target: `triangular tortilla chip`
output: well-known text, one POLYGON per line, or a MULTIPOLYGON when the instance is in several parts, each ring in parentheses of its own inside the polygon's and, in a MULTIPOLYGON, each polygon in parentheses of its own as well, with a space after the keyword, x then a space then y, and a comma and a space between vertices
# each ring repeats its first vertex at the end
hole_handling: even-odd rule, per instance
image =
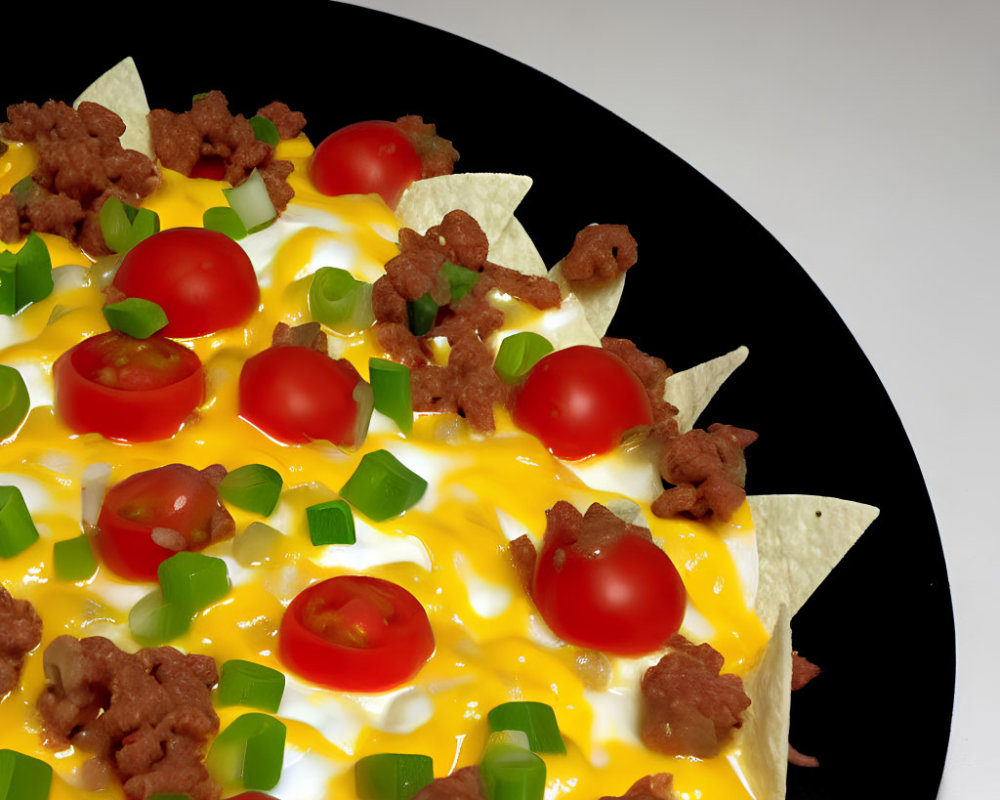
POLYGON ((527 275, 544 277, 548 274, 544 261, 523 226, 516 218, 512 218, 507 226, 496 240, 491 243, 488 258, 492 262, 527 275))
POLYGON ((559 285, 564 296, 571 292, 577 296, 584 307, 591 327, 599 338, 604 336, 617 310, 623 292, 625 281, 625 273, 621 273, 616 279, 593 287, 579 286, 572 286, 563 275, 562 270, 563 261, 559 261, 550 271, 548 277, 559 285))
POLYGON ((402 225, 423 234, 428 228, 438 224, 448 212, 459 208, 467 212, 480 224, 492 248, 512 219, 514 211, 530 188, 533 180, 526 176, 498 173, 468 173, 440 176, 416 181, 405 191, 395 211, 402 225))
POLYGON ((759 587, 756 610, 764 626, 769 627, 776 623, 781 607, 787 605, 791 614, 795 614, 878 515, 878 509, 872 506, 835 498, 801 495, 760 495, 748 497, 755 524, 759 555, 759 587))
POLYGON ((121 117, 127 128, 121 138, 123 148, 136 150, 155 159, 147 117, 150 110, 142 82, 133 59, 128 56, 96 79, 73 103, 74 109, 83 101, 96 103, 113 111, 121 117))
POLYGON ((748 349, 742 346, 729 353, 672 375, 666 381, 663 398, 678 409, 677 421, 681 434, 691 430, 698 418, 724 382, 748 357, 748 349))
POLYGON ((787 606, 781 605, 776 610, 776 615, 770 639, 760 662, 746 677, 744 688, 752 703, 744 714, 741 740, 743 744, 742 761, 743 770, 755 797, 770 800, 781 800, 785 798, 791 697, 792 653, 790 618, 787 606))

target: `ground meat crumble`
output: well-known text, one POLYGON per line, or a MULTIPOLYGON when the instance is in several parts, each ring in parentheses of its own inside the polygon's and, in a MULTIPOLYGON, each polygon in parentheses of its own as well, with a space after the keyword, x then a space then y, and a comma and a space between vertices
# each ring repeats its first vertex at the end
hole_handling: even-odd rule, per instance
POLYGON ((218 800, 222 792, 209 775, 202 761, 208 741, 219 731, 219 719, 212 706, 211 687, 219 680, 214 660, 207 656, 183 653, 171 647, 144 648, 133 654, 121 650, 105 637, 75 638, 63 635, 53 640, 44 652, 44 669, 49 683, 37 702, 49 744, 62 748, 72 745, 94 755, 100 765, 108 767, 120 779, 128 800, 144 800, 158 793, 185 793, 195 800, 218 800))
POLYGON ((637 244, 626 225, 596 224, 585 227, 576 235, 572 249, 563 260, 562 271, 565 278, 571 282, 578 282, 584 285, 593 285, 613 280, 633 266, 637 261, 637 244))
POLYGON ((459 159, 459 154, 450 141, 437 135, 435 124, 425 123, 421 116, 413 115, 398 117, 394 124, 409 140, 421 161, 421 179, 452 174, 455 162, 459 159))
POLYGON ((14 598, 4 587, 0 586, 0 629, 5 633, 0 639, 0 697, 18 687, 25 656, 41 642, 42 622, 32 604, 26 600, 14 598))

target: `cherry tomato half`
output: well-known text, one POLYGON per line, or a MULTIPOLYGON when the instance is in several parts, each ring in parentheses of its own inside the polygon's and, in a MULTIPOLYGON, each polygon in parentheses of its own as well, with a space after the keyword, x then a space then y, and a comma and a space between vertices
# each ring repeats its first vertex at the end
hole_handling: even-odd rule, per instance
POLYGON ((56 408, 69 427, 78 433, 96 432, 108 438, 134 442, 151 441, 171 437, 204 398, 205 386, 202 365, 196 354, 178 343, 156 336, 140 340, 116 331, 109 331, 84 340, 59 357, 53 367, 56 408))
POLYGON ((179 338, 198 337, 241 324, 247 320, 259 305, 259 287, 253 265, 243 248, 229 237, 219 232, 200 228, 171 228, 148 237, 127 252, 113 279, 113 286, 128 297, 138 297, 160 304, 167 316, 169 324, 159 332, 165 336, 179 338))
POLYGON ((624 433, 634 427, 652 424, 652 411, 646 391, 635 373, 618 357, 599 347, 579 345, 552 352, 538 361, 514 391, 512 418, 517 426, 537 436, 555 456, 568 460, 576 460, 609 451, 618 446, 624 433))
POLYGON ((421 178, 422 170, 421 161, 409 139, 390 121, 367 121, 349 125, 331 134, 318 145, 310 161, 310 177, 319 192, 328 195, 379 193, 390 208, 395 208, 403 192, 412 182, 421 178))
POLYGON ((536 569, 532 597, 542 617, 557 636, 575 645, 620 655, 637 655, 656 651, 680 628, 686 608, 686 592, 681 579, 670 558, 653 542, 637 534, 628 534, 603 547, 598 555, 583 554, 547 531, 536 569))
POLYGON ((373 404, 370 386, 363 381, 350 363, 343 359, 337 360, 310 348, 301 346, 270 347, 250 358, 242 368, 239 385, 239 409, 242 417, 272 437, 284 443, 299 444, 323 438, 343 447, 354 447, 364 439, 373 404))
POLYGON ((153 538, 155 528, 170 529, 180 534, 186 543, 183 550, 200 550, 210 543, 214 526, 218 526, 220 514, 229 515, 221 504, 216 488, 203 472, 184 464, 171 464, 159 468, 134 474, 113 486, 107 491, 97 523, 97 545, 104 564, 118 575, 130 580, 156 580, 158 564, 178 551, 158 545, 153 538))
POLYGON ((279 632, 279 657, 290 669, 311 682, 342 691, 381 692, 398 686, 414 676, 433 653, 434 639, 426 613, 418 600, 403 587, 385 580, 367 576, 344 575, 332 578, 310 586, 297 595, 284 613, 279 632))

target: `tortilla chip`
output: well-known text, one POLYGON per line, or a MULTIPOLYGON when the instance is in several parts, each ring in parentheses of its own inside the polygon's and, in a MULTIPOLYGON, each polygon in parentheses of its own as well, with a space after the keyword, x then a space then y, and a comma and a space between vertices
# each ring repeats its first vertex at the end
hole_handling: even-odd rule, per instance
POLYGON ((623 292, 625 281, 625 273, 621 273, 616 279, 593 287, 581 286, 571 286, 563 274, 562 269, 563 261, 559 261, 551 270, 548 277, 559 285, 564 296, 572 292, 577 296, 584 307, 591 327, 599 338, 604 336, 617 310, 623 292))
POLYGON ((96 79, 73 103, 74 109, 83 101, 96 103, 113 111, 121 117, 127 128, 121 138, 123 148, 136 150, 155 159, 147 117, 150 110, 142 82, 133 59, 128 56, 96 79))
POLYGON ((429 228, 439 223, 448 212, 458 209, 468 212, 479 224, 485 233, 492 249, 494 242, 498 241, 513 217, 514 211, 533 183, 529 177, 502 173, 466 173, 440 176, 416 181, 405 191, 395 211, 402 225, 423 234, 429 228))
POLYGON ((724 382, 748 357, 748 349, 742 346, 729 353, 672 375, 666 381, 663 398, 678 409, 677 421, 681 434, 691 430, 698 418, 724 382))
POLYGON ((775 619, 770 639, 760 662, 748 675, 744 683, 744 689, 752 703, 744 714, 741 738, 743 745, 741 762, 745 776, 755 797, 770 800, 781 800, 785 797, 791 699, 792 651, 789 608, 781 604, 775 611, 775 619))
POLYGON ((491 244, 488 257, 491 262, 525 274, 544 278, 548 272, 543 260, 523 226, 516 218, 512 218, 500 236, 491 244))
POLYGON ((755 609, 765 627, 771 627, 779 619, 780 609, 785 605, 793 616, 880 513, 877 508, 865 504, 833 498, 802 495, 761 495, 748 497, 755 524, 759 555, 759 590, 755 609))

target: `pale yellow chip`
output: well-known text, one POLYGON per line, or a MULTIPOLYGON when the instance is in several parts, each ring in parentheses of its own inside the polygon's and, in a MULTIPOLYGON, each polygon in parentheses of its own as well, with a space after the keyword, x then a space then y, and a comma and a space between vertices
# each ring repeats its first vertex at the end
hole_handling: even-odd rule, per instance
POLYGON ((790 615, 787 607, 782 605, 777 608, 769 642, 759 663, 746 677, 743 688, 752 703, 743 716, 743 725, 740 737, 743 747, 741 762, 744 774, 755 797, 770 800, 781 800, 785 797, 791 698, 792 654, 790 615))
POLYGON ((724 355, 672 375, 665 382, 664 399, 679 410, 676 419, 681 434, 690 431, 703 411, 725 381, 748 357, 748 349, 742 346, 724 355))
POLYGON ((590 326, 600 339, 604 336, 617 310, 625 286, 625 273, 621 273, 615 279, 593 286, 573 285, 564 277, 562 269, 563 261, 559 261, 549 272, 549 278, 558 284, 564 296, 572 292, 584 307, 590 326))
POLYGON ((113 111, 121 117, 127 127, 120 140, 123 148, 136 150, 153 159, 154 155, 147 117, 150 110, 142 82, 133 59, 128 56, 96 79, 73 103, 74 109, 82 102, 92 102, 103 106, 113 111))
POLYGON ((523 226, 516 218, 512 218, 499 237, 491 243, 489 254, 490 261, 523 274, 539 277, 545 277, 548 271, 542 258, 523 226))
POLYGON ((835 498, 800 495, 759 495, 748 497, 755 524, 759 556, 759 588, 755 610, 766 628, 774 625, 779 616, 780 608, 786 605, 793 616, 870 525, 878 516, 878 509, 869 505, 835 498))

